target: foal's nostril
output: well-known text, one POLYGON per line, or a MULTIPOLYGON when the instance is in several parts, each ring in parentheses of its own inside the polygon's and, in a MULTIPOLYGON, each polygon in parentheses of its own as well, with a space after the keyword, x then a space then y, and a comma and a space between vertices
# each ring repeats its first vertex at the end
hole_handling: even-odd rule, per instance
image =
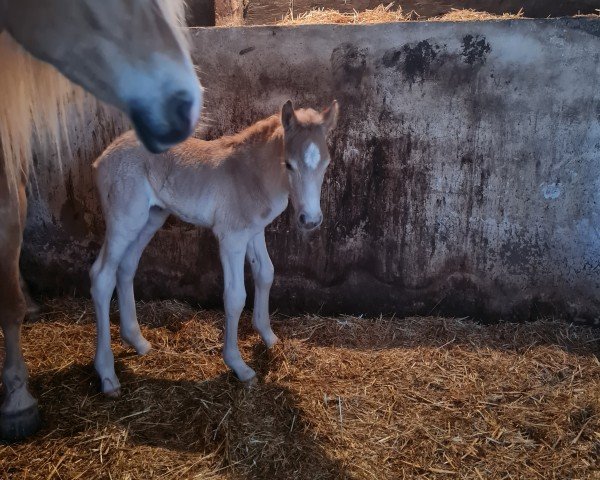
POLYGON ((317 215, 319 216, 311 217, 305 213, 301 213, 298 217, 298 223, 301 228, 308 230, 312 230, 320 226, 323 218, 321 213, 317 215))

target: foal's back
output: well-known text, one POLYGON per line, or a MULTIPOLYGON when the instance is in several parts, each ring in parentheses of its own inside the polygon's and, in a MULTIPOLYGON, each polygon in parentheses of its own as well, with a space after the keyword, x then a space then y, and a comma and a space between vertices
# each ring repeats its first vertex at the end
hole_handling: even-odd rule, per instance
POLYGON ((107 223, 113 216, 117 222, 124 216, 134 215, 141 209, 157 206, 165 209, 190 223, 211 227, 218 223, 228 223, 237 228, 253 223, 256 218, 266 218, 264 214, 270 212, 273 201, 267 189, 264 165, 266 157, 276 157, 280 153, 267 145, 267 141, 280 124, 276 117, 272 117, 237 135, 208 141, 191 138, 162 154, 151 154, 139 143, 132 131, 126 133, 113 142, 94 164, 98 189, 107 223))

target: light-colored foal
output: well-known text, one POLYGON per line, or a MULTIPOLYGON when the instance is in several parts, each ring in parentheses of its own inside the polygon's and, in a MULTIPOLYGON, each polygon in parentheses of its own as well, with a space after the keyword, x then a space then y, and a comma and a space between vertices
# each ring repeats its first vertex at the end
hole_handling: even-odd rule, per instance
POLYGON ((273 346, 278 340, 271 328, 268 309, 269 293, 275 272, 266 248, 264 228, 284 211, 291 196, 299 227, 305 230, 316 229, 321 223, 320 193, 325 172, 330 160, 325 137, 336 123, 338 108, 337 101, 321 113, 311 109, 295 110, 288 100, 281 113, 262 120, 238 134, 207 142, 192 138, 164 154, 152 155, 142 148, 130 131, 112 143, 95 164, 96 178, 106 222, 106 237, 98 258, 91 269, 92 292, 97 318, 97 345, 95 367, 100 377, 102 391, 109 396, 119 396, 120 384, 115 373, 109 326, 109 305, 115 286, 118 294, 121 337, 140 354, 146 354, 151 347, 142 334, 136 317, 133 280, 143 250, 170 214, 196 225, 211 228, 218 240, 224 277, 225 334, 223 353, 224 360, 242 382, 252 382, 257 374, 242 359, 237 343, 238 322, 246 300, 244 281, 244 257, 250 262, 255 285, 253 326, 267 346, 273 346))

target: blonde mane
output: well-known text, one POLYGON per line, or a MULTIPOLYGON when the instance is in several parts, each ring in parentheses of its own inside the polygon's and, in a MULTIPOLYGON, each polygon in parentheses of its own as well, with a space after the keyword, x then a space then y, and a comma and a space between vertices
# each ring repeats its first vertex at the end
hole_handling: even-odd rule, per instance
MULTIPOLYGON (((61 149, 69 143, 68 133, 82 120, 85 113, 96 111, 100 106, 98 101, 68 80, 49 64, 36 60, 14 41, 7 32, 0 33, 0 162, 3 162, 9 190, 16 189, 23 175, 27 173, 32 163, 34 145, 41 162, 59 158, 58 167, 63 168, 63 162, 70 162, 70 155, 61 155, 61 149)), ((185 26, 185 0, 162 0, 161 7, 167 20, 172 24, 181 27, 185 26)), ((181 41, 187 44, 187 37, 183 28, 176 28, 181 41)))

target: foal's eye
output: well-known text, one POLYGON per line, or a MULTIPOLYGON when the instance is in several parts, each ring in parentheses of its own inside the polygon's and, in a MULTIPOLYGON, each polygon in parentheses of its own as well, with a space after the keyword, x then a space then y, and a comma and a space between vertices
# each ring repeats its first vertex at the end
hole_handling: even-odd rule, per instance
POLYGON ((287 162, 285 162, 286 168, 291 171, 293 171, 293 167, 292 167, 291 163, 287 162))

